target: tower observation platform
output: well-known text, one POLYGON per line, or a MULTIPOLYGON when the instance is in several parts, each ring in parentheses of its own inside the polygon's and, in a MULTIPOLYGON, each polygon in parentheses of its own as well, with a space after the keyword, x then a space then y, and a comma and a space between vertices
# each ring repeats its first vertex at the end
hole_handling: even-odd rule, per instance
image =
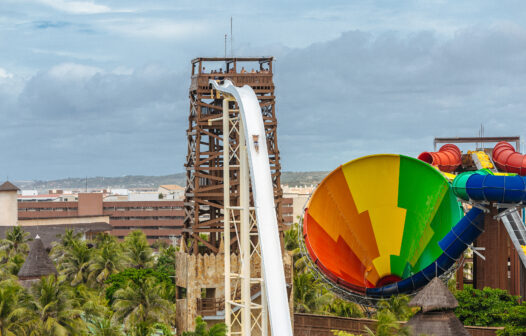
MULTIPOLYGON (((277 125, 273 76, 273 57, 241 57, 237 58, 201 57, 191 60, 191 83, 189 91, 190 109, 187 134, 188 144, 188 152, 185 165, 186 173, 184 236, 191 245, 192 253, 206 252, 215 253, 219 252, 220 238, 223 228, 223 127, 221 118, 223 109, 221 97, 214 97, 208 80, 222 81, 228 78, 236 86, 250 85, 257 95, 262 111, 265 127, 267 144, 273 183, 278 222, 281 231, 283 225, 281 169, 277 137, 277 125)), ((237 204, 239 199, 239 167, 234 158, 230 163, 231 204, 237 204)), ((230 145, 235 147, 240 141, 234 133, 229 136, 230 145)), ((231 113, 236 113, 235 102, 232 102, 231 113)), ((233 239, 232 244, 237 243, 233 239)))

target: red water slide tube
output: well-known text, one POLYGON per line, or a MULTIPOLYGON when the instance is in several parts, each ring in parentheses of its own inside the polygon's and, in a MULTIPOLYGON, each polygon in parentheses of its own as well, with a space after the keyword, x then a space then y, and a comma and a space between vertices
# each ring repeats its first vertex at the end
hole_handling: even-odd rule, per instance
POLYGON ((424 152, 419 155, 418 159, 430 164, 434 166, 438 166, 439 169, 444 172, 451 172, 455 171, 457 167, 461 164, 461 151, 456 145, 452 144, 446 144, 441 147, 438 152, 424 152))
POLYGON ((522 176, 526 176, 526 155, 517 152, 511 144, 504 141, 500 141, 494 148, 492 152, 492 157, 495 164, 499 169, 511 173, 516 173, 522 176))

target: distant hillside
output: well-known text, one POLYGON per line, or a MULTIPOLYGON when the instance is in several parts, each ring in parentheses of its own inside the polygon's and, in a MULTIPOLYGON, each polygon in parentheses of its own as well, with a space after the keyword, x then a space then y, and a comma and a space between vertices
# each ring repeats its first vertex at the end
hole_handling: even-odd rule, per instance
MULTIPOLYGON (((87 184, 88 189, 113 188, 156 188, 160 185, 167 184, 177 184, 183 186, 185 185, 185 173, 178 173, 164 176, 148 176, 134 175, 119 177, 98 177, 78 178, 69 178, 47 181, 14 181, 17 186, 22 189, 33 189, 46 191, 50 189, 85 189, 87 184)), ((326 172, 282 172, 281 184, 293 186, 308 185, 308 186, 318 184, 328 173, 326 172)))

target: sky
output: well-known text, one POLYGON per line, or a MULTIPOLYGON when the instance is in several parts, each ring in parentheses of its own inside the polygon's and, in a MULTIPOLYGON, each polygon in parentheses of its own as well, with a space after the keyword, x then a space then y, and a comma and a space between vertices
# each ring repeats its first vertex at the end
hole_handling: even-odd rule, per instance
POLYGON ((164 175, 183 171, 187 148, 185 132, 188 125, 190 61, 197 56, 224 56, 224 35, 230 31, 230 16, 233 20, 232 49, 234 56, 275 56, 274 75, 277 99, 278 139, 283 171, 329 171, 354 158, 375 153, 398 153, 414 156, 432 148, 433 137, 475 136, 483 124, 486 136, 526 135, 526 5, 525 1, 467 1, 426 0, 390 1, 352 0, 318 1, 306 0, 278 1, 94 0, 0 0, 0 179, 27 180, 91 176, 164 175))

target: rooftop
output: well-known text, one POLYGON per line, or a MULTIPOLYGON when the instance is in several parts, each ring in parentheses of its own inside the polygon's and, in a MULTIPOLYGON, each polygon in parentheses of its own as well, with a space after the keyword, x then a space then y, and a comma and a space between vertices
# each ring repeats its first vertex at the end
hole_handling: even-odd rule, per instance
POLYGON ((10 182, 8 180, 1 185, 0 186, 0 191, 19 191, 20 189, 16 186, 10 182))
POLYGON ((38 235, 37 235, 32 244, 28 255, 18 274, 18 278, 36 278, 53 274, 57 274, 56 268, 53 263, 50 259, 42 241, 38 235))

